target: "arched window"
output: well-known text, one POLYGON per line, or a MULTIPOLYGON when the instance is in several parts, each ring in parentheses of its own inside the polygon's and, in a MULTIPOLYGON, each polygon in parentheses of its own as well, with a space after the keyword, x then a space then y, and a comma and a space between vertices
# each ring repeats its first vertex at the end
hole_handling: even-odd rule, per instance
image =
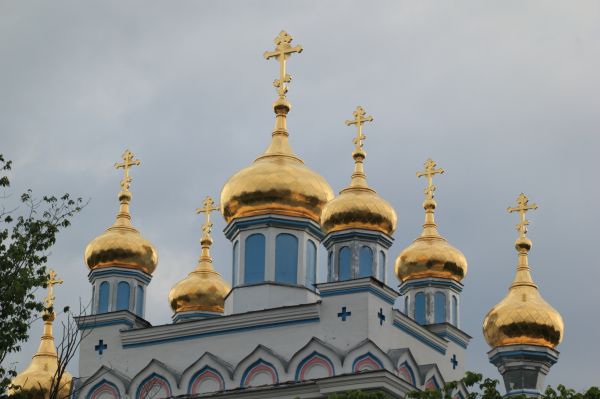
POLYGON ((343 247, 339 252, 338 264, 339 268, 339 280, 347 280, 351 278, 351 252, 349 247, 343 247))
POLYGON ((404 306, 404 313, 407 315, 409 315, 409 300, 408 296, 405 297, 404 306))
POLYGON ((426 295, 422 292, 418 292, 415 296, 415 316, 414 318, 417 323, 422 324, 426 324, 426 295))
POLYGON ((370 248, 366 246, 362 246, 359 253, 359 277, 364 277, 371 276, 373 272, 372 270, 373 262, 373 252, 370 248))
POLYGON ((317 250, 316 246, 312 240, 308 240, 306 246, 307 244, 306 251, 306 284, 308 288, 313 289, 316 282, 316 258, 317 250))
POLYGON ((239 243, 237 240, 234 244, 233 248, 232 261, 232 286, 235 286, 237 283, 237 266, 239 254, 239 243))
POLYGON ((122 281, 118 283, 117 294, 117 305, 116 310, 129 310, 130 294, 130 285, 126 282, 122 281))
POLYGON ((386 257, 384 252, 380 250, 379 255, 379 279, 381 282, 385 282, 386 257))
POLYGON ((283 233, 276 236, 275 259, 275 281, 284 283, 297 284, 298 256, 298 240, 294 235, 283 233))
POLYGON ((100 284, 99 291, 98 309, 98 313, 103 313, 108 312, 109 298, 109 292, 110 290, 109 283, 105 281, 100 284))
POLYGON ((139 285, 138 285, 136 289, 136 314, 142 318, 143 312, 144 290, 143 286, 139 285))
POLYGON ((454 294, 452 297, 452 324, 458 327, 458 301, 456 296, 454 294))
POLYGON ((436 292, 434 296, 434 323, 441 323, 446 322, 446 295, 441 292, 436 292))
POLYGON ((264 281, 265 273, 265 237, 261 234, 252 234, 245 240, 245 254, 244 283, 248 284, 251 283, 255 283, 264 281))
POLYGON ((333 281, 333 274, 334 276, 333 269, 333 252, 331 251, 329 251, 328 256, 328 267, 327 271, 328 275, 328 280, 326 281, 330 282, 333 281))

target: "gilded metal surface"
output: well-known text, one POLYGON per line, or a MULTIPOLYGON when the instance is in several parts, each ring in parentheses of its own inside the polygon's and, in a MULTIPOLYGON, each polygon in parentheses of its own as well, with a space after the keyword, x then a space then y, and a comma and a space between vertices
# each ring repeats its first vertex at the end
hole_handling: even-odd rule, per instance
POLYGON ((213 260, 210 254, 210 247, 213 242, 211 237, 211 233, 213 224, 210 219, 210 212, 220 210, 211 197, 207 196, 203 203, 203 208, 198 208, 196 213, 204 213, 206 219, 202 227, 203 235, 201 241, 201 254, 196 268, 185 278, 174 285, 169 294, 168 300, 171 307, 175 313, 190 311, 205 311, 222 313, 224 309, 224 300, 231 288, 227 282, 223 279, 219 273, 215 271, 212 265, 213 260))
POLYGON ((324 205, 333 198, 333 191, 325 179, 304 165, 303 161, 294 154, 289 144, 286 118, 291 106, 285 96, 287 89, 285 83, 290 81, 285 71, 285 61, 294 49, 290 45, 291 38, 283 31, 276 41, 277 49, 273 52, 264 54, 266 58, 277 57, 280 63, 280 78, 282 82, 278 92, 279 96, 273 105, 276 119, 271 142, 264 154, 257 158, 252 165, 234 174, 226 183, 221 192, 221 208, 223 216, 227 222, 240 217, 270 214, 276 214, 309 218, 318 223, 324 205))
POLYGON ((379 231, 391 236, 396 228, 397 218, 396 213, 392 206, 377 194, 367 183, 363 165, 366 154, 363 148, 366 137, 362 132, 363 123, 373 121, 373 116, 367 116, 363 108, 359 105, 353 113, 355 119, 346 121, 346 126, 357 125, 357 135, 353 140, 355 149, 352 155, 355 163, 350 185, 341 191, 339 196, 327 203, 321 215, 322 229, 327 233, 355 228, 359 228, 379 231))
POLYGON ((467 262, 462 252, 448 243, 446 239, 439 234, 434 217, 435 209, 437 205, 434 199, 434 194, 436 187, 432 182, 433 175, 445 173, 442 169, 435 169, 437 165, 433 160, 429 159, 424 163, 425 170, 417 173, 417 177, 427 176, 428 180, 427 188, 424 190, 425 198, 423 205, 425 212, 425 221, 421 235, 408 247, 401 252, 395 263, 395 272, 399 280, 403 282, 414 279, 430 277, 451 279, 459 282, 467 275, 467 262))
POLYGON ((527 344, 544 346, 553 348, 561 342, 564 334, 564 323, 559 313, 541 297, 537 286, 533 281, 528 263, 528 256, 532 243, 526 236, 529 221, 525 218, 526 212, 537 208, 536 204, 528 205, 528 199, 524 194, 520 194, 517 200, 517 207, 508 208, 508 213, 519 212, 520 220, 517 229, 519 236, 515 243, 515 247, 518 253, 518 259, 516 275, 509 289, 508 295, 488 312, 483 322, 483 331, 485 339, 491 347, 495 347, 516 344, 527 344))
POLYGON ((129 204, 132 198, 129 188, 132 179, 129 175, 129 166, 139 165, 141 161, 133 159, 134 155, 127 149, 123 155, 123 163, 116 163, 115 168, 124 168, 124 176, 121 182, 121 190, 119 194, 120 208, 114 224, 88 244, 85 251, 84 259, 90 269, 115 266, 140 270, 151 275, 157 266, 158 258, 156 250, 150 242, 141 236, 138 230, 131 225, 131 216, 129 210, 129 204))
MULTIPOLYGON (((48 293, 45 299, 45 308, 42 316, 44 323, 43 332, 38 349, 27 368, 21 372, 11 381, 12 385, 20 388, 8 390, 9 396, 19 392, 25 394, 27 397, 48 399, 53 380, 58 367, 58 358, 53 335, 52 326, 55 318, 55 314, 52 309, 55 298, 53 291, 54 285, 63 283, 63 280, 56 279, 56 274, 54 270, 50 270, 47 283, 48 293)), ((72 375, 65 371, 59 383, 59 397, 64 398, 68 397, 71 387, 72 375)))
POLYGON ((300 53, 303 51, 302 46, 298 45, 292 48, 291 43, 293 39, 288 33, 282 30, 278 36, 274 40, 276 47, 273 51, 265 51, 264 58, 268 60, 272 58, 276 58, 280 66, 280 75, 279 79, 276 79, 273 84, 280 96, 285 96, 288 90, 286 83, 291 82, 291 76, 286 73, 286 60, 294 53, 300 53))

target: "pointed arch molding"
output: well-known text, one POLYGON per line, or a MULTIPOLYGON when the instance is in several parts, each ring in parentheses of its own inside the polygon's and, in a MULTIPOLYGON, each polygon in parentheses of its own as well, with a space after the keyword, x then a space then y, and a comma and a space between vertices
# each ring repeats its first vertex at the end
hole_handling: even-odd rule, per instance
POLYGON ((140 383, 136 391, 135 399, 151 399, 154 395, 147 396, 151 391, 153 387, 158 387, 166 392, 168 396, 172 396, 172 390, 170 385, 167 379, 157 373, 153 372, 140 383))
POLYGON ((352 372, 357 373, 362 371, 366 371, 384 369, 384 366, 381 360, 370 352, 368 352, 365 354, 360 356, 355 359, 352 365, 352 372))
POLYGON ((438 390, 440 389, 439 385, 435 376, 434 376, 430 378, 429 378, 425 384, 424 389, 427 390, 438 390))
POLYGON ((251 386, 252 381, 258 374, 265 373, 271 376, 272 384, 277 384, 279 381, 279 376, 277 371, 275 367, 270 363, 260 358, 250 365, 246 369, 242 375, 240 387, 241 386, 242 388, 251 386))
POLYGON ((198 391, 200 386, 203 382, 209 381, 213 381, 217 383, 218 387, 217 391, 221 391, 225 389, 225 381, 221 373, 217 370, 207 365, 195 373, 190 380, 188 387, 188 393, 193 394, 202 393, 198 391))
POLYGON ((102 380, 92 387, 86 397, 88 399, 95 399, 99 397, 103 394, 107 394, 111 395, 115 399, 120 399, 121 397, 118 389, 116 385, 106 379, 102 379, 102 380))
POLYGON ((415 376, 413 368, 409 365, 408 361, 404 361, 398 368, 397 373, 400 378, 407 382, 408 382, 414 386, 416 386, 417 382, 415 376))
POLYGON ((296 370, 295 377, 295 381, 300 381, 305 380, 306 375, 309 370, 314 367, 323 367, 327 371, 328 375, 323 377, 330 377, 334 375, 335 371, 333 363, 328 357, 316 351, 314 351, 303 359, 299 364, 296 370))

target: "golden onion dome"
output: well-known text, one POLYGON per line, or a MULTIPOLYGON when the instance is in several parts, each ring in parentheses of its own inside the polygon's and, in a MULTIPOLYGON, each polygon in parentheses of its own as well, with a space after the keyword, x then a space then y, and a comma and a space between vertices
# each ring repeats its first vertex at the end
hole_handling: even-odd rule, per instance
MULTIPOLYGON (((121 183, 122 190, 119 194, 120 208, 114 224, 102 234, 91 241, 86 247, 84 258, 86 263, 91 270, 107 267, 121 267, 135 269, 151 275, 156 268, 158 260, 157 251, 150 241, 141 236, 140 232, 131 224, 131 216, 129 210, 129 204, 132 197, 129 191, 130 178, 127 171, 125 177, 121 183)), ((131 163, 134 154, 127 150, 123 156, 125 163, 116 165, 121 167, 125 164, 130 165, 140 163, 131 163)))
POLYGON ((219 273, 215 271, 212 265, 212 258, 210 254, 210 247, 213 242, 210 234, 212 226, 209 214, 212 210, 216 210, 214 203, 209 196, 204 202, 205 207, 197 211, 207 213, 207 221, 203 227, 204 234, 201 240, 201 245, 202 251, 196 268, 185 278, 175 284, 170 291, 168 298, 172 310, 176 313, 191 311, 200 311, 220 313, 224 312, 224 302, 226 297, 231 289, 230 285, 225 281, 219 273))
POLYGON ((528 263, 528 254, 533 243, 525 236, 527 223, 524 217, 524 211, 537 208, 537 204, 527 207, 527 198, 521 194, 519 207, 511 209, 521 211, 522 216, 521 223, 517 226, 521 233, 515 244, 518 255, 518 263, 515 277, 507 295, 503 300, 492 308, 485 317, 483 323, 483 334, 488 344, 492 347, 519 344, 539 345, 553 348, 561 342, 564 334, 564 325, 561 315, 541 297, 538 287, 533 281, 528 263))
POLYGON ((288 133, 286 127, 286 116, 290 109, 290 105, 285 98, 280 98, 274 105, 276 116, 276 125, 272 135, 272 140, 270 145, 262 156, 258 157, 253 164, 230 177, 221 191, 221 203, 223 216, 227 222, 240 217, 274 214, 309 218, 319 224, 322 210, 326 203, 333 198, 333 191, 324 178, 304 165, 303 161, 294 154, 288 142, 288 133))
POLYGON ((327 233, 355 228, 373 230, 381 232, 390 236, 395 232, 397 221, 397 214, 391 205, 377 194, 367 183, 363 165, 366 154, 363 148, 363 142, 366 137, 362 133, 362 123, 366 121, 373 121, 372 117, 364 117, 365 113, 360 105, 354 113, 356 119, 345 124, 356 124, 358 128, 358 135, 354 140, 356 147, 352 155, 355 163, 350 185, 341 191, 339 196, 328 202, 324 208, 321 217, 322 228, 327 233))
POLYGON ((434 217, 436 205, 433 195, 436 187, 432 184, 431 177, 437 173, 443 173, 442 169, 435 169, 436 163, 429 159, 425 164, 425 171, 417 173, 417 177, 428 176, 429 184, 425 190, 426 198, 423 204, 425 211, 425 221, 421 235, 409 246, 403 250, 397 258, 395 264, 395 272, 400 281, 403 282, 414 279, 427 278, 445 278, 459 282, 467 275, 467 261, 462 252, 448 243, 446 239, 439 234, 434 217))

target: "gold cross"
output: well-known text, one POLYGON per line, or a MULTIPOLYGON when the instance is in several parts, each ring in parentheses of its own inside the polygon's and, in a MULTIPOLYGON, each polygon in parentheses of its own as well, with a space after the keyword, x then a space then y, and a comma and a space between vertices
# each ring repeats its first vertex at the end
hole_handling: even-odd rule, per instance
POLYGON ((538 208, 537 204, 528 204, 529 200, 527 196, 522 192, 517 199, 517 206, 507 208, 508 213, 519 212, 520 216, 520 222, 516 226, 516 230, 524 237, 527 232, 527 226, 529 225, 529 221, 525 217, 528 210, 534 210, 538 208))
POLYGON ((220 211, 220 207, 214 203, 214 200, 208 195, 203 202, 204 207, 196 209, 197 214, 204 213, 206 214, 206 219, 203 225, 202 230, 207 236, 211 234, 211 231, 213 224, 210 219, 210 215, 212 211, 220 211))
POLYGON ((366 112, 361 106, 357 106, 356 110, 353 112, 354 120, 346 120, 345 123, 347 126, 356 125, 357 127, 357 137, 353 138, 353 142, 356 146, 357 152, 363 148, 364 142, 367 136, 362 134, 362 127, 365 122, 373 122, 373 116, 366 116, 365 118, 366 112))
POLYGON ((280 78, 275 80, 273 84, 278 90, 278 94, 283 97, 286 94, 288 89, 286 83, 291 82, 291 76, 286 73, 286 62, 292 53, 301 53, 303 50, 300 45, 293 47, 291 45, 293 38, 286 32, 282 30, 275 39, 274 42, 276 46, 274 51, 265 51, 264 55, 265 59, 276 58, 280 65, 280 78))
POLYGON ((55 299, 55 297, 53 293, 53 286, 58 284, 62 284, 64 281, 61 279, 56 279, 57 275, 55 271, 52 269, 50 269, 47 282, 46 282, 48 289, 48 294, 45 300, 46 309, 49 309, 53 307, 55 299))
POLYGON ((122 155, 123 163, 115 163, 115 169, 124 168, 124 176, 120 184, 123 191, 128 191, 130 184, 132 180, 129 174, 129 168, 132 166, 139 166, 141 162, 138 160, 134 160, 134 155, 131 151, 127 149, 122 155))
POLYGON ((430 157, 424 164, 425 171, 417 172, 416 175, 418 177, 426 176, 428 180, 428 185, 424 192, 427 200, 433 200, 436 187, 433 183, 433 176, 436 174, 443 174, 445 170, 441 169, 434 169, 438 165, 430 157))

